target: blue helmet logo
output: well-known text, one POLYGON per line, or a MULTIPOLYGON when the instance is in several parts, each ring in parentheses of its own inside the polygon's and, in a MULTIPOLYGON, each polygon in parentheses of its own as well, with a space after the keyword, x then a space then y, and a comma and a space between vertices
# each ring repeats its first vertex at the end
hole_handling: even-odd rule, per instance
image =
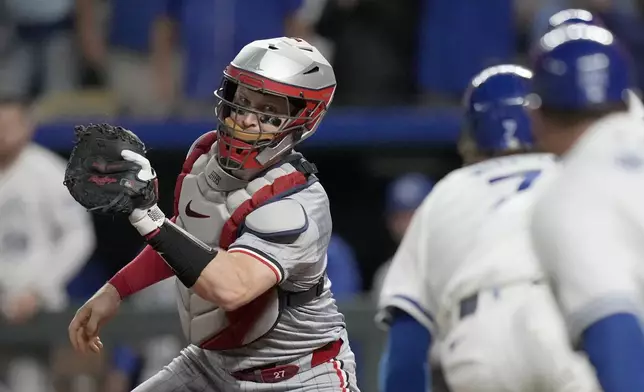
POLYGON ((526 98, 530 92, 531 71, 520 66, 508 64, 490 67, 485 69, 473 78, 464 98, 466 129, 480 151, 493 152, 501 152, 533 147, 533 140, 530 121, 526 106, 526 98))

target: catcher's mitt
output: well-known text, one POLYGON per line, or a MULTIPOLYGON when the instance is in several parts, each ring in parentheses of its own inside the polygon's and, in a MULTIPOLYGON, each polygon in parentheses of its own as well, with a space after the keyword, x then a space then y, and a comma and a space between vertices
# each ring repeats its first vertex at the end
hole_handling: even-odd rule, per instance
POLYGON ((124 214, 128 215, 136 208, 146 208, 155 204, 158 198, 157 183, 156 177, 149 180, 141 179, 138 175, 143 167, 139 164, 126 160, 121 155, 123 150, 129 150, 145 157, 145 147, 142 141, 130 131, 121 127, 105 124, 93 125, 75 127, 76 141, 66 168, 64 183, 75 200, 90 211, 111 215, 116 214, 124 214))

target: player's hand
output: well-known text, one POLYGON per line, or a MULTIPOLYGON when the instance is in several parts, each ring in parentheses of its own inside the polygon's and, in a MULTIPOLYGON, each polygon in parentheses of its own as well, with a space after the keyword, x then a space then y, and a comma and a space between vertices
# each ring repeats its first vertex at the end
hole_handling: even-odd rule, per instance
POLYGON ((123 150, 120 155, 127 161, 134 163, 140 167, 140 169, 137 174, 137 177, 140 181, 147 182, 154 180, 157 177, 155 172, 151 166, 150 162, 147 158, 140 154, 130 150, 123 150))
POLYGON ((121 302, 121 298, 116 289, 111 284, 107 283, 77 311, 75 316, 69 326, 68 330, 70 341, 75 350, 83 354, 90 352, 99 353, 102 349, 103 345, 99 338, 100 328, 115 315, 119 308, 121 302))
POLYGON ((27 291, 10 298, 8 300, 4 305, 2 310, 5 318, 9 323, 18 324, 26 322, 38 313, 41 307, 41 300, 37 293, 33 291, 27 291))

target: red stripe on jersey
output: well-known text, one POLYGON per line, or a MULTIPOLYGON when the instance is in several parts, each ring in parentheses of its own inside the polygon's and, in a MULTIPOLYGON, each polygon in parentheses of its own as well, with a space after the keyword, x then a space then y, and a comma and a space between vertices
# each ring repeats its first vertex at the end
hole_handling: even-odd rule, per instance
POLYGON ((337 361, 334 360, 332 361, 333 365, 334 370, 335 368, 336 374, 340 380, 340 384, 341 392, 346 392, 346 386, 345 381, 342 375, 342 371, 339 366, 337 361))
POLYGON ((281 280, 281 276, 278 268, 274 264, 273 262, 262 257, 253 252, 240 248, 236 248, 229 251, 229 253, 242 253, 252 257, 259 261, 268 267, 272 270, 276 278, 278 284, 281 280))

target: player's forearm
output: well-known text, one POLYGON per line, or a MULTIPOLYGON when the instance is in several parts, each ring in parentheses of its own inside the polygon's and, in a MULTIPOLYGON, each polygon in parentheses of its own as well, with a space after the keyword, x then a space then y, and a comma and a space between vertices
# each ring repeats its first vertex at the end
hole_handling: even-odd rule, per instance
POLYGON ((115 287, 122 299, 138 292, 156 283, 164 280, 174 275, 172 269, 168 266, 163 258, 150 246, 146 246, 140 254, 111 278, 108 283, 115 287))
POLYGON ((131 223, 146 239, 150 246, 160 254, 178 278, 186 287, 191 288, 201 297, 216 304, 225 310, 229 311, 234 310, 248 303, 276 284, 277 279, 271 269, 250 256, 240 253, 235 254, 212 248, 165 218, 159 209, 154 207, 146 212, 135 212, 130 218, 131 223))
POLYGON ((399 310, 393 320, 389 332, 387 346, 380 363, 380 390, 384 392, 395 392, 399 391, 420 392, 426 392, 430 383, 429 376, 428 354, 431 344, 431 336, 427 330, 411 316, 399 310))
POLYGON ((622 313, 609 316, 592 324, 583 332, 583 347, 595 369, 603 390, 607 392, 619 392, 644 391, 644 336, 637 317, 631 314, 622 313))

